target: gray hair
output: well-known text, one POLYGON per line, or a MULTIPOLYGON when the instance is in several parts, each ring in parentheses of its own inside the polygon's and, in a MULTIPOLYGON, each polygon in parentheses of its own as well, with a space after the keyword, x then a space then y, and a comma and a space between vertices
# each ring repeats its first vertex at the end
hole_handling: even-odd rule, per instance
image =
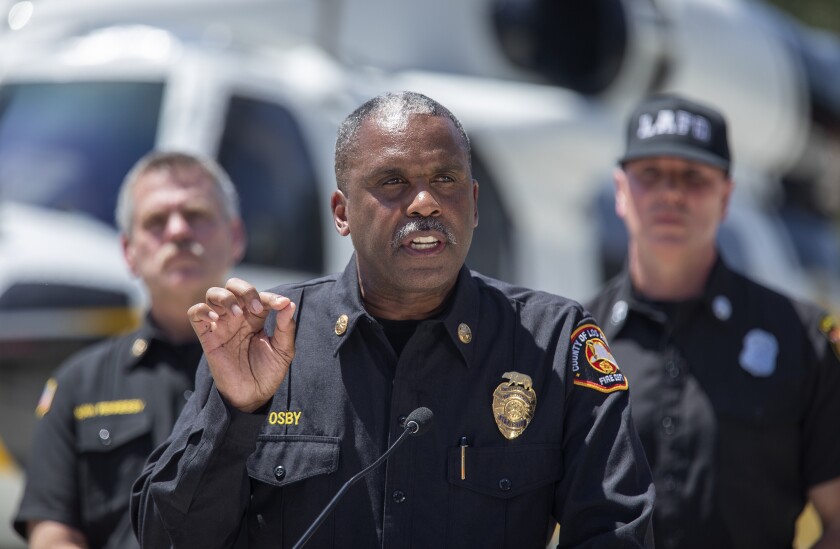
POLYGON ((120 187, 115 214, 116 223, 121 233, 126 236, 131 236, 134 205, 132 191, 140 177, 150 172, 160 170, 170 170, 177 168, 199 167, 212 180, 218 192, 225 213, 229 219, 235 219, 240 217, 240 209, 239 196, 235 187, 225 170, 213 159, 199 154, 176 151, 152 151, 138 160, 125 177, 120 187))
POLYGON ((403 117, 416 114, 446 117, 453 122, 461 137, 466 151, 468 162, 471 166, 471 150, 469 138, 460 121, 445 107, 436 101, 420 93, 407 91, 385 93, 371 99, 359 107, 344 120, 339 127, 335 147, 335 175, 338 188, 346 194, 347 190, 346 174, 351 160, 355 139, 362 124, 366 121, 373 118, 380 121, 384 121, 388 118, 396 115, 403 117))

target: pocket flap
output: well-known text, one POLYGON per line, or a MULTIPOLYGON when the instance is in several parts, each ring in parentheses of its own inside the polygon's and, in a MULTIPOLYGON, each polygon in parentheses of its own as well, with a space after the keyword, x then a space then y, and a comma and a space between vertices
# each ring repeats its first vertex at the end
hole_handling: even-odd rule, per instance
POLYGON ((285 486, 317 475, 333 473, 338 469, 339 457, 340 439, 336 437, 297 435, 260 435, 257 442, 256 451, 247 459, 247 468, 250 476, 262 482, 277 486, 285 486))
POLYGON ((451 484, 463 487, 486 495, 505 499, 515 497, 560 479, 563 469, 561 445, 526 445, 511 447, 466 447, 464 453, 464 476, 462 480, 462 449, 458 447, 450 448, 448 452, 448 479, 451 484))
POLYGON ((76 444, 80 452, 110 452, 140 437, 151 433, 152 427, 152 419, 149 413, 142 413, 115 415, 84 419, 76 422, 77 435, 76 444))

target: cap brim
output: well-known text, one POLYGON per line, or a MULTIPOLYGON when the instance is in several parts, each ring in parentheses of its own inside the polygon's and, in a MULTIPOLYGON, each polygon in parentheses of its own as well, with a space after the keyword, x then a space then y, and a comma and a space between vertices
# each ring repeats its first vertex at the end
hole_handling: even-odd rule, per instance
POLYGON ((647 148, 626 154, 617 161, 621 166, 630 161, 648 158, 664 156, 675 157, 707 164, 724 170, 728 172, 730 167, 730 161, 712 153, 704 151, 693 149, 663 145, 647 148))

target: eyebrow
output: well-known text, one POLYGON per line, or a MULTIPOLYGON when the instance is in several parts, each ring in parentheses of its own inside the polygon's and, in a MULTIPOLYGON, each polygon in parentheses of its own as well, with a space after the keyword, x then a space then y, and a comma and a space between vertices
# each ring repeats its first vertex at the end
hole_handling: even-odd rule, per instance
MULTIPOLYGON (((466 174, 469 170, 468 166, 453 162, 438 163, 426 171, 432 173, 455 173, 466 174)), ((378 178, 389 175, 403 175, 404 169, 391 166, 375 168, 363 174, 363 176, 366 180, 371 179, 378 178)))
POLYGON ((402 173, 399 169, 392 167, 387 167, 383 168, 375 168, 371 170, 367 171, 362 174, 362 180, 365 182, 381 179, 383 177, 395 175, 399 175, 402 173))

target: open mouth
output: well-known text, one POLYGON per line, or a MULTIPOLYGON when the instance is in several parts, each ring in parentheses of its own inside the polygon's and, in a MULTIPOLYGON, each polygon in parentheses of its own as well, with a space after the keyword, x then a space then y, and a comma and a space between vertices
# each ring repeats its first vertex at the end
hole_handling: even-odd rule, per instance
POLYGON ((440 240, 433 236, 419 236, 414 238, 409 241, 408 246, 412 249, 420 251, 433 249, 437 247, 442 244, 440 240))
POLYGON ((395 231, 392 243, 394 249, 402 248, 417 252, 430 252, 443 248, 448 245, 458 246, 454 234, 441 220, 434 218, 421 218, 411 220, 395 231))

